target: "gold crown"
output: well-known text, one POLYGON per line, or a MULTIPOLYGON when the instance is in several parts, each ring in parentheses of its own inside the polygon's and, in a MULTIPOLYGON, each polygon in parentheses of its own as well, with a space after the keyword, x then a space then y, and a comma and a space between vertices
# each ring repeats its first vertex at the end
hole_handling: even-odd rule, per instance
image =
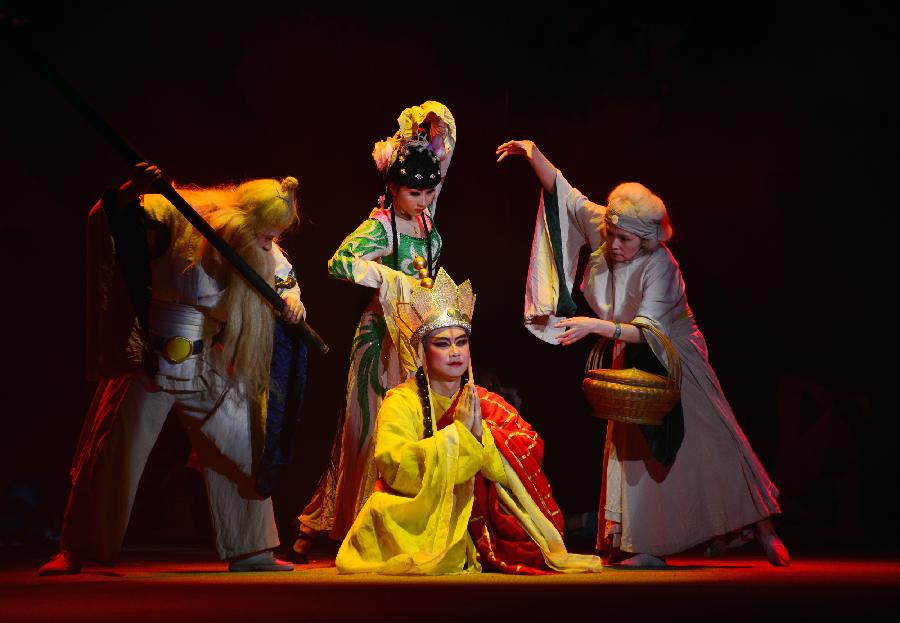
POLYGON ((443 268, 440 268, 431 288, 417 285, 413 288, 410 302, 399 302, 394 316, 402 338, 415 350, 423 337, 436 329, 458 326, 470 333, 475 301, 475 296, 471 283, 468 279, 458 286, 443 268))

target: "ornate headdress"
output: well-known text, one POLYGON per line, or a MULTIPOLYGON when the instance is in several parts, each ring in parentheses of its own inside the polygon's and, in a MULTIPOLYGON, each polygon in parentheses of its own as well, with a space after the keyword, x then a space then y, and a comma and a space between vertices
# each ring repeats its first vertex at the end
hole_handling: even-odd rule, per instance
POLYGON ((470 333, 475 301, 475 296, 471 283, 468 279, 458 286, 442 267, 430 288, 418 285, 413 288, 409 302, 398 302, 394 317, 402 339, 415 352, 425 335, 435 330, 448 327, 460 327, 470 333))
MULTIPOLYGON (((387 188, 387 182, 420 190, 434 188, 442 181, 441 162, 450 159, 456 142, 456 127, 454 118, 449 109, 439 102, 428 100, 421 105, 405 109, 398 118, 398 129, 394 135, 376 143, 372 153, 377 168, 382 175, 384 187, 378 203, 380 208, 388 208, 390 212, 394 270, 400 270, 396 216, 392 197, 387 188)), ((425 265, 429 277, 433 275, 431 228, 423 213, 420 217, 425 231, 428 260, 425 265)))
MULTIPOLYGON (((475 296, 470 281, 466 280, 458 286, 442 267, 432 285, 418 285, 413 288, 409 302, 398 302, 393 317, 400 336, 399 348, 401 360, 415 361, 418 354, 419 366, 415 374, 423 412, 423 437, 431 437, 433 433, 432 415, 433 411, 430 386, 422 339, 432 331, 449 327, 460 327, 469 334, 474 310, 475 296)), ((472 380, 470 357, 468 379, 472 380)))
POLYGON ((440 162, 450 155, 456 142, 456 131, 454 118, 447 107, 437 101, 426 101, 420 106, 415 106, 405 109, 398 118, 398 129, 394 135, 376 143, 372 154, 378 169, 383 175, 385 179, 404 186, 418 189, 433 188, 441 182, 440 162))

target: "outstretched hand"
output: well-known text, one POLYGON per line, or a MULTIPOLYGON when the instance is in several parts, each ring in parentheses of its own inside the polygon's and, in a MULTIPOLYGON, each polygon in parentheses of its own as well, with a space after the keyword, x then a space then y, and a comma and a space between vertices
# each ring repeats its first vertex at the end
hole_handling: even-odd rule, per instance
POLYGON ((502 144, 497 148, 495 153, 498 155, 497 162, 501 162, 505 158, 510 155, 522 155, 531 160, 535 145, 533 141, 527 140, 511 140, 502 144))
POLYGON ((546 192, 555 192, 557 170, 552 164, 542 153, 536 144, 530 140, 510 140, 500 145, 496 150, 498 164, 509 155, 517 155, 525 157, 546 192))
POLYGON ((572 344, 595 332, 598 324, 598 319, 587 317, 574 317, 561 320, 554 326, 565 331, 556 338, 561 345, 567 345, 572 344))

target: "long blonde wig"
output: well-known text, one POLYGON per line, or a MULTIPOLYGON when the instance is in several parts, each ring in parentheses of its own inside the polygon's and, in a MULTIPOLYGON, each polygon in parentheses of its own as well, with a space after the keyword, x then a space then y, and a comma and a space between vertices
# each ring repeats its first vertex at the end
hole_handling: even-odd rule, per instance
MULTIPOLYGON (((226 242, 270 285, 274 285, 276 259, 273 251, 266 251, 259 246, 258 237, 265 229, 282 232, 299 221, 296 191, 299 182, 292 176, 282 180, 266 179, 251 180, 236 186, 224 186, 208 189, 178 188, 179 192, 226 242)), ((231 377, 245 385, 252 397, 259 397, 267 389, 273 342, 274 313, 268 302, 204 238, 198 244, 194 263, 202 265, 207 273, 226 284, 225 292, 212 314, 225 323, 222 337, 223 361, 231 377)))

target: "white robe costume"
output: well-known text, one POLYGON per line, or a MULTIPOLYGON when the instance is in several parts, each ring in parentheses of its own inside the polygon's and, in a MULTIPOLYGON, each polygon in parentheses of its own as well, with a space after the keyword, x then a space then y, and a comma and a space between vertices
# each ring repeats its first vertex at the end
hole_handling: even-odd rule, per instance
MULTIPOLYGON (((181 419, 203 469, 218 553, 223 560, 279 546, 271 499, 257 496, 251 475, 254 456, 252 440, 260 440, 264 425, 260 403, 249 401, 243 387, 221 374, 212 361, 216 355, 213 340, 223 325, 209 314, 226 290, 198 264, 193 264, 197 237, 186 220, 161 195, 146 195, 142 204, 147 217, 164 225, 171 237, 166 252, 151 261, 153 296, 150 308, 150 333, 166 338, 179 335, 192 341, 203 339, 203 351, 177 364, 157 354, 158 372, 151 377, 139 369, 125 369, 112 373, 116 366, 115 355, 88 364, 100 374, 100 381, 83 427, 72 468, 72 484, 63 524, 60 547, 84 559, 110 563, 117 559, 145 463, 171 410, 181 419)), ((89 296, 98 295, 104 322, 122 309, 122 290, 111 277, 105 286, 89 287, 89 296)), ((104 213, 100 203, 91 212, 92 242, 104 248, 89 250, 89 254, 111 257, 104 213)), ((277 275, 286 276, 292 268, 278 247, 273 245, 277 275)), ((89 339, 102 340, 96 327, 89 339)), ((115 270, 98 261, 106 273, 115 270)))
MULTIPOLYGON (((560 330, 552 328, 561 317, 575 312, 570 296, 580 248, 588 243, 592 251, 581 287, 589 306, 601 319, 626 323, 639 320, 655 327, 670 340, 681 359, 682 374, 681 399, 684 417, 684 438, 674 462, 667 468, 654 459, 638 426, 609 420, 604 457, 604 484, 600 502, 598 544, 615 547, 623 551, 658 555, 672 554, 779 513, 778 492, 747 441, 727 401, 707 356, 707 347, 686 300, 684 282, 677 262, 664 243, 652 252, 642 250, 629 262, 609 264, 599 229, 606 207, 591 202, 557 171, 555 195, 544 194, 539 209, 526 288, 525 320, 528 330, 553 345, 560 330)), ((649 331, 642 332, 660 362, 666 365, 665 350, 649 331)))

